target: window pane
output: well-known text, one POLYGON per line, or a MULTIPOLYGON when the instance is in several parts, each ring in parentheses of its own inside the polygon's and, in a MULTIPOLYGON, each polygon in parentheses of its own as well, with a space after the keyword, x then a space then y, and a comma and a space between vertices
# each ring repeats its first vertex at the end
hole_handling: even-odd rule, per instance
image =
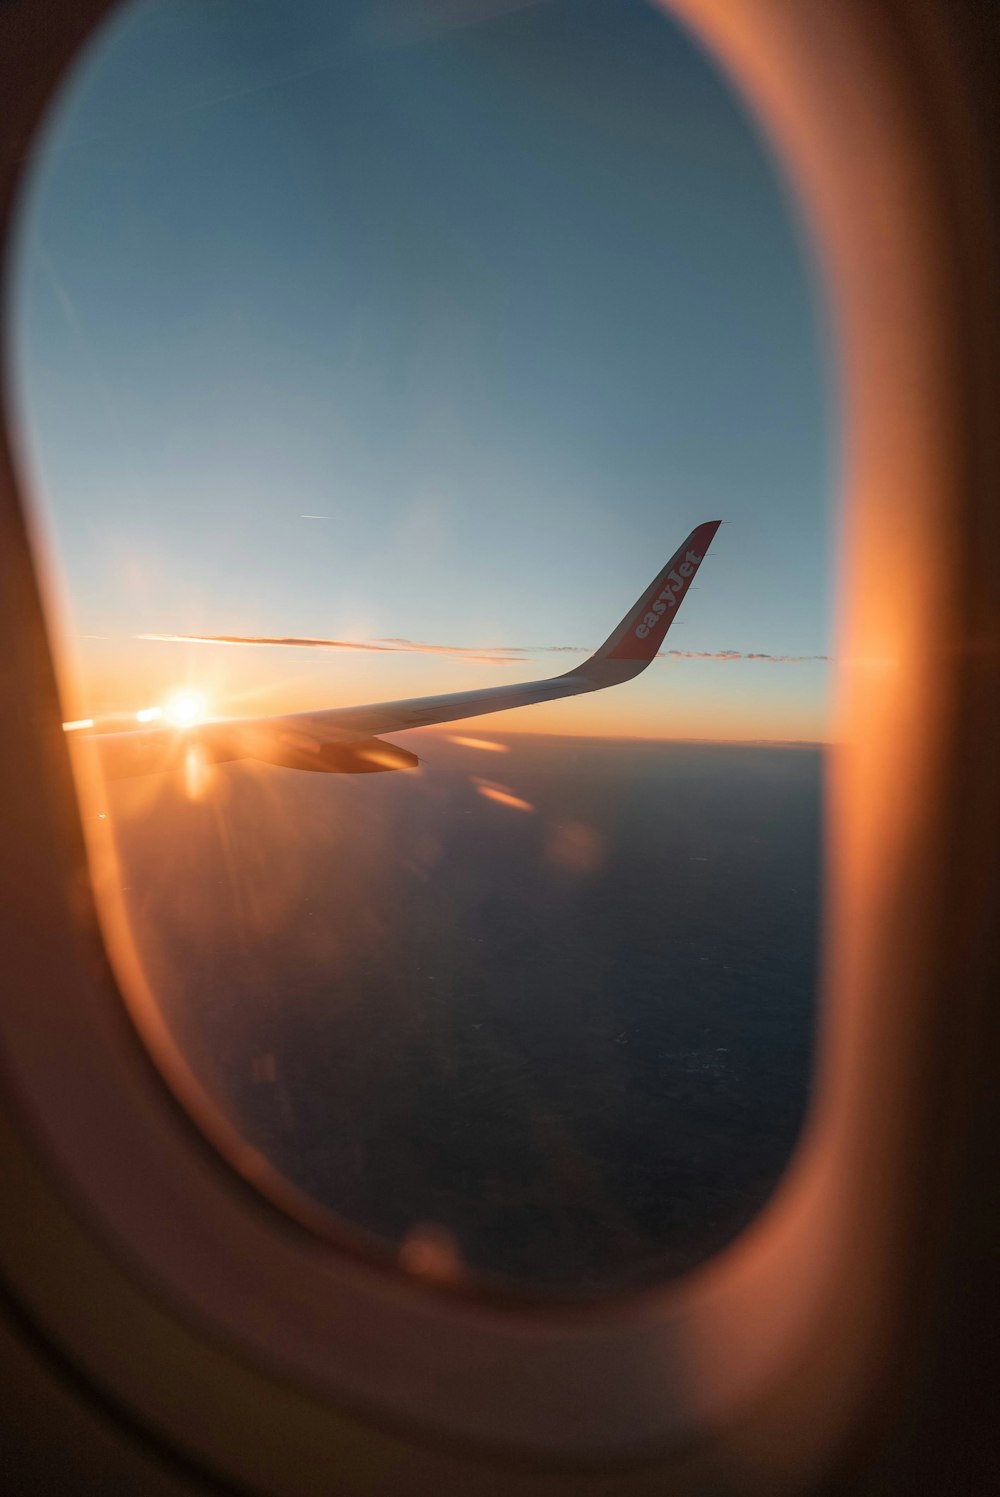
POLYGON ((68 735, 81 762, 94 749, 109 778, 82 801, 89 829, 113 836, 122 901, 162 1018, 207 1094, 279 1174, 419 1271, 472 1274, 559 1292, 617 1288, 689 1268, 729 1241, 759 1210, 789 1158, 808 1100, 814 1015, 829 624, 827 375, 816 284, 793 205, 742 104, 684 31, 639 1, 216 4, 141 0, 106 26, 54 110, 22 215, 14 356, 27 456, 63 595, 59 647, 68 735), (601 690, 413 729, 393 710, 329 730, 274 717, 547 679, 582 667, 696 524, 722 516, 720 529, 648 671, 601 690))

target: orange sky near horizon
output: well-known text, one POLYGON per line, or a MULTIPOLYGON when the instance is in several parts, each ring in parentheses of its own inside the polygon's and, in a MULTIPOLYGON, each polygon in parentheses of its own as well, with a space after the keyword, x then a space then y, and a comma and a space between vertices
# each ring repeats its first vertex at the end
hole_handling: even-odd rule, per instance
POLYGON ((608 691, 468 721, 468 731, 658 739, 821 741, 829 738, 833 500, 838 474, 836 380, 822 279, 783 175, 739 96, 685 31, 639 0, 532 6, 396 45, 354 23, 354 5, 170 6, 138 0, 126 22, 111 22, 55 104, 25 203, 13 280, 12 374, 50 621, 60 655, 63 721, 94 719, 120 729, 179 692, 203 697, 206 716, 254 717, 458 692, 563 674, 601 644, 687 534, 714 517, 723 522, 659 659, 641 677, 608 691), (305 48, 332 70, 294 84, 305 48), (232 92, 234 57, 245 85, 232 92))
MULTIPOLYGON (((160 705, 179 690, 198 694, 209 716, 240 717, 314 710, 504 684, 562 673, 581 657, 551 652, 501 665, 431 654, 169 643, 124 637, 77 638, 76 650, 64 652, 60 670, 64 721, 119 719, 109 726, 124 728, 137 711, 160 705)), ((830 738, 828 664, 735 660, 659 659, 638 680, 600 692, 469 719, 454 731, 484 736, 501 733, 664 740, 824 742, 830 738)))

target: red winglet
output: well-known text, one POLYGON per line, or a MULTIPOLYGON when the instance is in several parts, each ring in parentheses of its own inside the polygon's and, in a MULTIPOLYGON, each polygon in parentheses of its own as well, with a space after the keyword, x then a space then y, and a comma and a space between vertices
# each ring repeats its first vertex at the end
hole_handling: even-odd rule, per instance
POLYGON ((648 662, 656 654, 721 522, 709 521, 701 524, 693 530, 598 654, 599 658, 648 662))

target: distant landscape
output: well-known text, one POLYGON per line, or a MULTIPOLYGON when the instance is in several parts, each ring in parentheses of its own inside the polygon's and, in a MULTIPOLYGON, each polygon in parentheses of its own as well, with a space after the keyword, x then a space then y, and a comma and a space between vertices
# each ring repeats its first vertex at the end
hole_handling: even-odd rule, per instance
POLYGON ((792 1151, 809 1096, 815 1008, 823 755, 817 746, 732 745, 486 735, 466 742, 420 732, 398 739, 422 757, 422 771, 353 777, 314 775, 243 763, 222 768, 201 799, 187 799, 179 776, 111 786, 109 798, 132 925, 167 1019, 203 1083, 247 1137, 289 1179, 354 1225, 396 1244, 421 1223, 445 1229, 467 1271, 533 1289, 584 1292, 620 1288, 685 1271, 733 1238, 769 1195, 792 1151))

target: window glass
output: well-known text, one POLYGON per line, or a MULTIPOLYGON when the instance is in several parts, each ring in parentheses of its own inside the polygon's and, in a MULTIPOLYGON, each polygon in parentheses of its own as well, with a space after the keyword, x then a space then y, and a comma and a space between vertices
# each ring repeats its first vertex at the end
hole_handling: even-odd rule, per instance
POLYGON ((761 1207, 787 1163, 808 1103, 815 1006, 823 764, 828 721, 830 404, 818 287, 795 207, 741 100, 684 30, 640 0, 171 0, 141 0, 114 13, 63 90, 39 146, 19 224, 12 358, 31 489, 39 496, 66 718, 89 833, 113 839, 119 898, 162 1022, 213 1104, 281 1177, 412 1269, 571 1293, 618 1289, 688 1269, 730 1241, 761 1207), (555 691, 483 716, 468 692, 579 672, 693 530, 724 519, 708 550, 687 548, 582 692, 555 691), (294 715, 375 703, 391 707, 323 720, 294 715), (456 709, 397 706, 457 692, 456 709), (630 678, 639 640, 656 659, 630 678))

